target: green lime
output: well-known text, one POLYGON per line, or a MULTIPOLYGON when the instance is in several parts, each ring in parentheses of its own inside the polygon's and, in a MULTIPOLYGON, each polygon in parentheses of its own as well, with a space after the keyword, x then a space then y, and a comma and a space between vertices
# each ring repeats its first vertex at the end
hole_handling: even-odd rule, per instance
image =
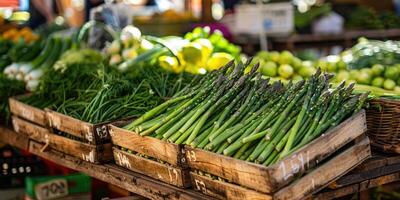
POLYGON ((367 73, 369 76, 373 77, 374 75, 373 71, 369 68, 364 68, 359 71, 367 73))
POLYGON ((394 81, 390 79, 386 79, 383 84, 383 88, 388 90, 392 90, 394 89, 396 85, 395 81, 394 81))
POLYGON ((303 67, 314 67, 314 63, 311 61, 303 61, 302 64, 303 67))
POLYGON ((400 92, 400 86, 395 86, 394 89, 395 92, 400 92))
POLYGON ((371 81, 371 76, 366 72, 362 72, 362 71, 357 75, 356 79, 357 83, 368 85, 369 85, 371 81))
POLYGON ((373 79, 371 83, 372 86, 378 87, 382 87, 385 80, 383 80, 385 79, 381 77, 377 77, 373 79))
POLYGON ((263 75, 273 77, 277 76, 277 72, 278 68, 276 64, 277 63, 275 63, 271 61, 267 61, 267 62, 262 65, 261 64, 260 71, 263 75))
POLYGON ((304 66, 302 67, 301 67, 299 71, 298 70, 299 75, 305 78, 307 78, 313 75, 314 73, 315 75, 316 70, 315 68, 311 66, 307 67, 308 66, 304 66))
POLYGON ((271 51, 270 53, 269 51, 268 60, 271 61, 272 61, 276 63, 279 61, 280 56, 279 52, 275 51, 271 51))
POLYGON ((348 71, 344 70, 340 70, 336 76, 337 83, 338 82, 340 82, 348 80, 350 77, 350 73, 348 71))
POLYGON ((387 67, 384 73, 384 77, 388 79, 397 80, 399 76, 399 72, 398 68, 394 67, 387 67))
POLYGON ((290 78, 293 74, 294 72, 293 68, 290 65, 286 64, 282 64, 284 65, 280 65, 278 69, 278 73, 280 76, 281 77, 286 79, 290 78))
POLYGON ((284 50, 286 51, 282 51, 279 56, 279 60, 278 63, 282 65, 283 64, 291 64, 293 60, 293 56, 294 57, 292 53, 288 51, 284 50))
POLYGON ((379 64, 374 64, 376 65, 373 65, 371 69, 374 75, 375 76, 379 76, 383 75, 384 71, 385 71, 385 67, 384 66, 379 64))
POLYGON ((266 51, 261 51, 257 53, 255 57, 261 59, 265 60, 269 60, 269 53, 266 51))
POLYGON ((299 82, 297 81, 303 80, 303 77, 297 74, 296 74, 294 76, 293 74, 292 80, 295 82, 299 82))
POLYGON ((293 57, 292 64, 292 66, 296 72, 299 71, 302 66, 302 62, 299 58, 295 57, 293 57))

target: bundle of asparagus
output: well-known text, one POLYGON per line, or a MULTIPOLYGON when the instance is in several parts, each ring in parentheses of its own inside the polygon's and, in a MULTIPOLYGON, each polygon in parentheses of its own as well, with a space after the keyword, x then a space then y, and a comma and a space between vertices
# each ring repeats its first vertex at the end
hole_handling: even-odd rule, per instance
POLYGON ((245 74, 244 69, 251 63, 251 59, 245 64, 231 62, 219 70, 197 79, 171 99, 156 107, 128 125, 124 128, 138 133, 143 136, 147 135, 178 144, 184 144, 240 159, 262 164, 267 166, 286 156, 318 137, 327 130, 337 125, 348 117, 360 110, 365 102, 368 95, 364 93, 352 95, 353 85, 345 86, 344 83, 335 88, 330 88, 329 81, 331 75, 321 73, 320 69, 309 80, 284 85, 280 82, 270 83, 269 79, 262 79, 261 74, 257 72, 258 64, 254 65, 249 73, 245 74))

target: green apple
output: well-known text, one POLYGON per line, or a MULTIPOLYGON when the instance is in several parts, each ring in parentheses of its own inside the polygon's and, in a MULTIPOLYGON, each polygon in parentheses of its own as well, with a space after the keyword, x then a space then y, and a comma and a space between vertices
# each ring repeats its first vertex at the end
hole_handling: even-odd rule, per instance
POLYGON ((287 79, 291 77, 293 75, 294 71, 292 67, 290 65, 286 64, 281 64, 283 65, 280 65, 278 69, 278 73, 280 76, 281 77, 287 79))
POLYGON ((384 66, 379 64, 374 64, 376 65, 373 65, 371 69, 374 75, 375 76, 379 76, 383 75, 384 71, 385 71, 385 67, 384 66))
POLYGON ((300 75, 305 78, 311 77, 314 73, 315 75, 316 70, 315 68, 311 66, 307 67, 308 66, 303 66, 303 68, 302 66, 298 72, 299 74, 300 75))
POLYGON ((369 85, 371 81, 371 77, 367 72, 359 71, 361 72, 357 75, 356 79, 357 83, 369 85))
POLYGON ((293 60, 293 56, 294 57, 292 53, 288 51, 284 50, 286 51, 283 51, 280 53, 278 63, 282 65, 283 64, 291 64, 293 60))
POLYGON ((295 57, 294 56, 292 62, 291 66, 293 67, 296 72, 299 71, 302 66, 302 62, 299 58, 295 57))
POLYGON ((383 84, 383 88, 388 90, 392 90, 394 89, 396 85, 395 81, 394 81, 390 79, 386 79, 383 84))
POLYGON ((397 80, 399 77, 399 72, 398 68, 394 67, 387 67, 384 73, 384 77, 388 79, 397 80))
POLYGON ((280 55, 279 52, 275 51, 270 51, 272 52, 269 52, 268 60, 271 61, 276 62, 274 63, 278 63, 279 59, 280 59, 280 55))
POLYGON ((278 67, 275 63, 271 61, 267 61, 267 62, 262 65, 261 64, 260 71, 263 75, 273 77, 277 76, 278 67))
POLYGON ((383 80, 385 79, 381 77, 377 77, 373 79, 371 83, 372 86, 378 87, 382 87, 385 80, 383 80))

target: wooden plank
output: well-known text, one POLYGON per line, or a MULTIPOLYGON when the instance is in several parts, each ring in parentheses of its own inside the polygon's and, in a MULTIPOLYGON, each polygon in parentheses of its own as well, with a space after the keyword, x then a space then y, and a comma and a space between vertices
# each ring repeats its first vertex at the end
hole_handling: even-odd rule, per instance
POLYGON ((221 177, 227 179, 231 182, 262 192, 268 193, 272 191, 272 186, 270 182, 270 177, 268 172, 268 168, 257 164, 236 159, 204 150, 193 148, 189 146, 185 146, 185 152, 186 160, 188 165, 191 169, 195 169, 221 177))
POLYGON ((46 114, 44 110, 33 107, 18 100, 18 98, 22 98, 20 97, 25 96, 27 95, 20 95, 22 96, 13 97, 9 98, 9 102, 10 112, 15 115, 34 123, 38 124, 42 126, 47 126, 48 122, 46 114))
POLYGON ((390 157, 389 158, 387 154, 383 155, 377 155, 376 152, 372 152, 376 154, 374 155, 369 159, 365 162, 355 168, 352 172, 352 173, 363 172, 361 171, 366 171, 382 167, 389 165, 396 164, 400 164, 400 155, 393 155, 390 157))
POLYGON ((311 142, 288 157, 270 167, 269 173, 271 178, 271 182, 276 188, 280 188, 285 185, 294 180, 296 177, 301 175, 309 169, 310 169, 345 145, 362 135, 367 129, 365 112, 363 109, 362 111, 354 115, 326 133, 311 142))
POLYGON ((90 144, 94 144, 95 142, 94 128, 92 124, 85 122, 57 112, 47 109, 46 108, 46 113, 49 120, 49 123, 51 127, 58 130, 75 136, 84 139, 90 143, 90 144))
POLYGON ((108 143, 111 139, 108 128, 108 124, 113 123, 120 124, 124 124, 132 120, 132 117, 127 117, 127 118, 114 121, 108 121, 100 123, 94 124, 90 123, 56 112, 49 109, 46 109, 47 118, 51 127, 60 131, 76 136, 85 140, 90 144, 98 145, 99 144, 108 143))
POLYGON ((175 166, 181 166, 181 158, 183 158, 181 151, 181 146, 179 145, 160 140, 152 137, 142 136, 134 132, 112 125, 109 125, 109 130, 113 144, 122 147, 126 148, 133 151, 141 153, 153 158, 159 159, 163 161, 167 162, 175 166))
POLYGON ((214 175, 221 177, 239 185, 265 193, 272 193, 293 181, 295 178, 300 176, 339 149, 363 134, 366 130, 365 111, 362 111, 346 120, 338 126, 324 134, 296 152, 272 166, 268 167, 232 158, 222 155, 206 151, 185 146, 185 154, 187 165, 192 169, 196 169, 214 175))
POLYGON ((361 141, 363 142, 358 143, 346 150, 312 171, 308 174, 301 178, 274 194, 274 199, 278 200, 289 199, 304 199, 307 197, 323 188, 333 181, 345 174, 362 162, 371 156, 371 152, 368 137, 361 141))
POLYGON ((86 162, 54 150, 46 151, 45 152, 41 151, 44 145, 30 140, 29 150, 32 153, 61 165, 81 172, 98 179, 123 188, 129 191, 151 199, 156 199, 165 200, 163 199, 181 200, 200 199, 202 200, 215 199, 201 194, 192 190, 186 189, 181 189, 155 180, 140 174, 126 170, 113 164, 98 165, 86 162))
POLYGON ((39 126, 14 116, 12 118, 14 129, 18 132, 26 134, 29 138, 42 143, 48 144, 48 146, 52 148, 70 155, 72 155, 82 159, 83 160, 94 163, 100 163, 105 162, 112 161, 113 157, 112 152, 112 147, 111 143, 100 145, 93 145, 78 141, 51 133, 51 131, 43 127, 39 126))
POLYGON ((189 172, 192 180, 192 184, 195 189, 207 195, 209 195, 219 199, 241 200, 245 199, 260 200, 272 200, 272 197, 269 195, 257 192, 253 190, 247 189, 243 187, 229 183, 223 182, 218 180, 214 180, 208 177, 199 175, 193 172, 189 172))
POLYGON ((375 178, 368 180, 364 180, 363 182, 350 185, 340 188, 334 190, 330 190, 319 193, 314 195, 312 199, 319 200, 328 200, 335 199, 352 194, 367 190, 368 189, 382 185, 388 184, 393 182, 400 181, 400 172, 396 172, 396 173, 386 175, 375 178))
POLYGON ((394 165, 390 165, 384 166, 370 170, 357 173, 353 174, 345 175, 347 176, 342 177, 336 181, 335 180, 334 186, 336 186, 332 188, 338 188, 342 187, 356 183, 366 180, 376 178, 384 175, 391 174, 396 172, 400 172, 400 164, 392 164, 394 165))
POLYGON ((16 132, 25 134, 30 138, 40 142, 46 142, 46 135, 47 135, 51 134, 50 130, 41 126, 37 125, 20 118, 16 116, 12 116, 12 121, 13 127, 16 132))
POLYGON ((112 144, 110 143, 99 145, 92 145, 60 136, 53 134, 49 134, 49 145, 50 147, 67 154, 75 156, 89 162, 94 163, 101 163, 108 162, 113 160, 112 151, 112 144))
POLYGON ((115 160, 117 165, 121 166, 128 169, 151 177, 158 180, 162 181, 175 186, 185 188, 190 187, 190 180, 188 172, 182 169, 164 164, 136 155, 120 150, 114 147, 113 150, 115 160))
POLYGON ((11 144, 14 146, 24 150, 28 150, 29 144, 29 137, 25 134, 20 133, 12 131, 11 129, 1 126, 0 127, 0 141, 4 142, 5 143, 11 144))

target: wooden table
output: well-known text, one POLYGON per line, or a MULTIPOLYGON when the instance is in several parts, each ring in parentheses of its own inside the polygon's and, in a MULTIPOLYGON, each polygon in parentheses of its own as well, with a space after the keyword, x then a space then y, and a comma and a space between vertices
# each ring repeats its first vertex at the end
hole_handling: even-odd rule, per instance
MULTIPOLYGON (((44 150, 43 145, 29 140, 26 136, 15 132, 10 129, 6 128, 0 126, 0 141, 9 144, 18 148, 28 150, 32 153, 38 156, 54 162, 58 164, 86 174, 95 178, 123 188, 133 193, 152 199, 212 199, 212 198, 191 189, 182 189, 158 181, 140 174, 126 170, 114 164, 108 164, 100 165, 89 163, 65 154, 52 150, 44 150)), ((387 156, 378 154, 372 157, 350 172, 311 197, 313 199, 332 199, 360 192, 377 186, 394 182, 400 181, 400 155, 387 156)))

